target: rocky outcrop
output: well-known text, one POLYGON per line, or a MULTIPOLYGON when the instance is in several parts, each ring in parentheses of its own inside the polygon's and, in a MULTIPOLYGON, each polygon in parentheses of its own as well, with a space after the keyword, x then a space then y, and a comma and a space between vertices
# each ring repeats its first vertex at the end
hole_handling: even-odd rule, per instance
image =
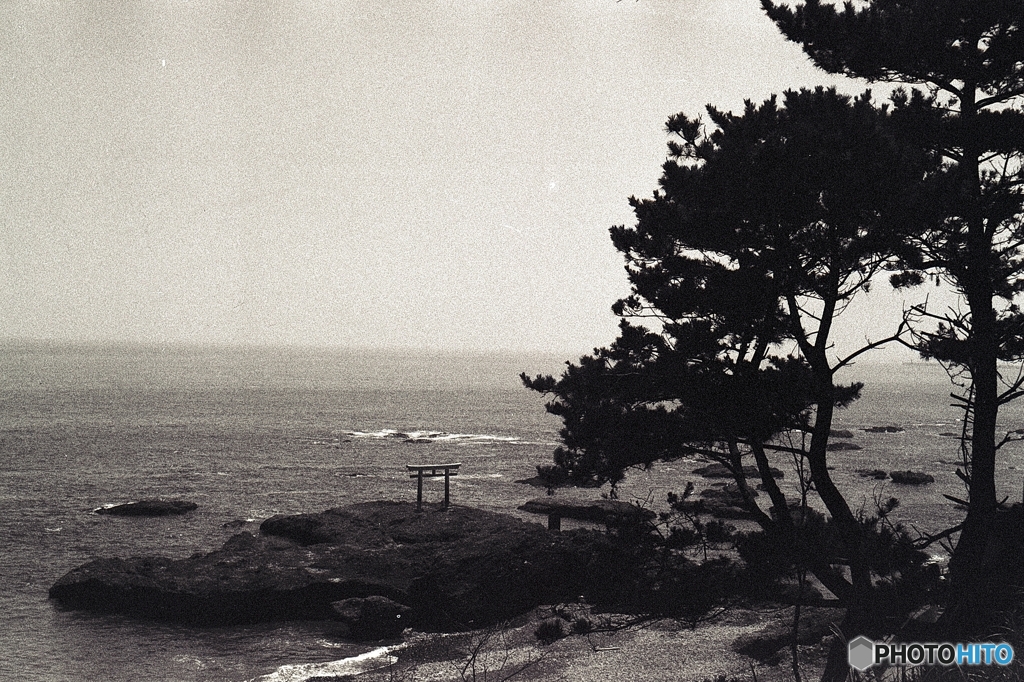
POLYGON ((565 518, 588 521, 609 525, 620 525, 627 522, 642 520, 652 520, 657 516, 654 512, 624 501, 602 499, 586 501, 577 501, 547 497, 531 499, 519 507, 520 510, 532 513, 552 515, 565 518))
POLYGON ((181 515, 194 510, 199 506, 195 503, 181 500, 165 500, 153 499, 99 508, 94 511, 98 514, 125 516, 144 516, 151 517, 156 516, 181 515))
MULTIPOLYGON (((719 519, 748 519, 752 516, 749 510, 745 507, 745 503, 737 485, 733 483, 725 485, 719 484, 701 491, 697 504, 696 510, 708 513, 719 519)), ((750 490, 751 497, 757 497, 758 493, 754 490, 750 490)))
POLYGON ((410 608, 381 596, 374 595, 364 598, 353 598, 335 602, 331 604, 337 619, 347 625, 351 639, 363 641, 397 638, 402 633, 409 621, 410 608))
POLYGON ((456 506, 446 511, 429 504, 418 514, 414 503, 375 502, 328 510, 319 514, 274 517, 264 522, 259 536, 244 532, 232 538, 219 550, 178 560, 160 557, 108 558, 94 560, 67 573, 50 588, 49 596, 67 607, 132 615, 196 624, 236 624, 272 620, 337 618, 332 603, 347 599, 381 596, 410 608, 409 624, 428 629, 464 629, 498 622, 542 604, 573 600, 584 594, 596 601, 612 597, 631 564, 601 533, 582 531, 559 534, 509 516, 456 506))
MULTIPOLYGON (((694 469, 692 473, 699 475, 705 478, 732 478, 733 474, 724 464, 718 463, 713 463, 706 466, 694 469)), ((743 471, 746 478, 751 479, 759 479, 760 475, 758 469, 754 466, 748 465, 743 467, 743 471)), ((782 471, 773 467, 769 468, 772 478, 781 479, 784 475, 782 471)))

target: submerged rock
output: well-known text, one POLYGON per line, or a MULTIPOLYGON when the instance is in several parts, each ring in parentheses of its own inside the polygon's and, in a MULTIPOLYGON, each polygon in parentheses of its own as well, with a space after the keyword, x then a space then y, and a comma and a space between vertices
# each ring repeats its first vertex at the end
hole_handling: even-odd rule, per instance
POLYGON ((934 476, 922 472, 908 471, 892 471, 889 475, 893 482, 908 485, 920 485, 934 482, 934 476))
POLYGON ((616 591, 631 563, 603 534, 583 530, 554 535, 541 526, 504 515, 454 505, 447 512, 432 504, 417 513, 415 503, 373 502, 328 510, 319 514, 274 517, 264 522, 259 536, 244 532, 229 539, 221 549, 179 560, 160 557, 108 558, 94 560, 67 573, 50 588, 49 596, 67 607, 207 625, 251 623, 272 620, 337 618, 333 602, 377 595, 411 608, 408 624, 429 629, 466 629, 499 622, 541 604, 575 600, 581 594, 597 600, 616 591))
POLYGON ((180 515, 194 510, 199 506, 195 503, 182 500, 167 500, 151 499, 96 509, 94 513, 101 514, 123 516, 155 516, 180 515))

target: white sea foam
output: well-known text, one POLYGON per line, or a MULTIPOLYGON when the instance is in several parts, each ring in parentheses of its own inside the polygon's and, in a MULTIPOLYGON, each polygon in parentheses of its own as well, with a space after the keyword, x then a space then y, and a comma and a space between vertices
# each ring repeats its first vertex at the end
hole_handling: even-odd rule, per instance
POLYGON ((202 670, 207 668, 207 664, 199 658, 193 655, 178 655, 172 659, 176 663, 195 670, 202 670))
POLYGON ((256 678, 251 682, 303 682, 311 678, 318 677, 356 675, 396 663, 398 658, 389 654, 391 652, 403 648, 404 644, 388 647, 381 647, 353 657, 322 663, 303 664, 282 666, 273 673, 256 678))
POLYGON ((419 430, 415 431, 401 431, 394 429, 383 429, 376 431, 347 431, 343 432, 345 436, 352 438, 381 439, 393 439, 417 442, 456 442, 479 443, 490 442, 513 443, 520 443, 519 436, 504 436, 485 434, 461 433, 451 433, 440 431, 419 430))

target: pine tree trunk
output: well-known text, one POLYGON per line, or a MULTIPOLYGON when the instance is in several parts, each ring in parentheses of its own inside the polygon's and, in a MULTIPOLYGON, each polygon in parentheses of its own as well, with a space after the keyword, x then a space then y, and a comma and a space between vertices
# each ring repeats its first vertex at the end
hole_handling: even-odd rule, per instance
MULTIPOLYGON (((986 578, 980 569, 983 553, 988 541, 997 504, 995 485, 996 427, 999 406, 997 361, 999 344, 994 306, 993 246, 981 210, 980 151, 975 140, 967 138, 962 160, 964 215, 968 231, 967 237, 968 261, 961 283, 971 312, 970 369, 974 390, 973 421, 971 440, 971 462, 968 511, 963 530, 950 563, 952 595, 945 620, 948 626, 966 632, 984 623, 985 607, 977 602, 979 586, 986 578)), ((965 95, 961 102, 962 130, 973 131, 976 127, 976 110, 973 87, 964 87, 965 95)))
POLYGON ((834 388, 831 371, 827 366, 816 371, 818 390, 815 421, 808 458, 815 487, 841 533, 849 559, 852 598, 847 601, 847 610, 842 629, 846 641, 834 639, 822 678, 823 682, 840 682, 846 679, 849 669, 846 654, 848 641, 861 634, 871 634, 873 610, 873 588, 869 567, 866 561, 862 527, 832 480, 827 468, 826 450, 834 412, 834 388))

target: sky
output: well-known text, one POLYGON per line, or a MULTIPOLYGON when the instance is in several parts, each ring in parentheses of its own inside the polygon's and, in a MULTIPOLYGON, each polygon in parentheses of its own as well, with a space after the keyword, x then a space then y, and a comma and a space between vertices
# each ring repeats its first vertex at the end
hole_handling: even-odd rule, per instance
MULTIPOLYGON (((7 0, 0 10, 0 338, 236 344, 288 344, 465 351, 511 350, 581 353, 614 340, 617 322, 609 306, 629 291, 621 257, 609 242, 608 227, 633 223, 628 197, 652 194, 666 154, 665 120, 674 112, 700 113, 708 102, 731 111, 785 89, 826 84, 854 94, 867 84, 835 79, 815 69, 795 45, 785 42, 754 0, 424 0, 293 2, 289 0, 82 0, 7 0)), ((900 299, 881 290, 849 310, 840 344, 885 336, 897 323, 900 299)))

